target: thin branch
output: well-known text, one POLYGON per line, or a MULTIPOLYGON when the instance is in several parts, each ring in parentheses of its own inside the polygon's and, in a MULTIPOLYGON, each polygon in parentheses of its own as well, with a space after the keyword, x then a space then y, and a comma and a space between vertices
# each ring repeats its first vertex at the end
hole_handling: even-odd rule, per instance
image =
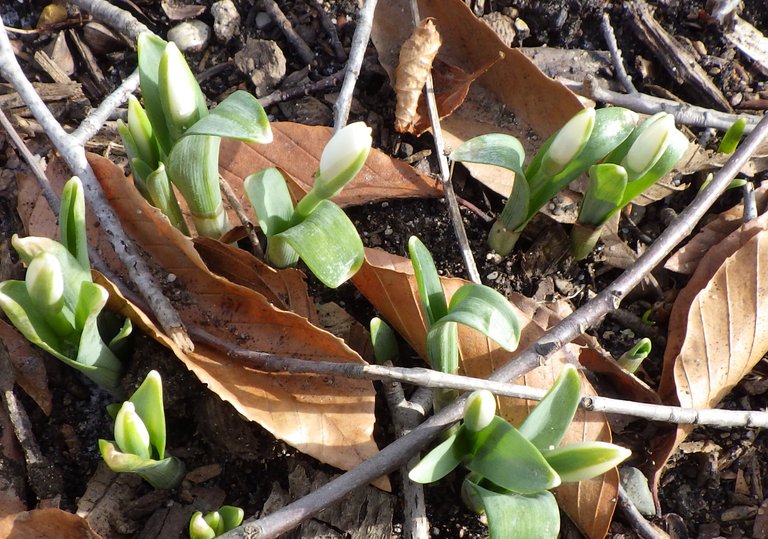
POLYGON ((660 112, 666 112, 674 116, 677 123, 695 127, 711 127, 725 131, 739 118, 743 117, 748 121, 744 132, 749 133, 755 128, 759 120, 760 116, 747 116, 727 113, 661 98, 641 93, 629 95, 602 88, 595 77, 590 75, 581 82, 557 79, 572 91, 584 97, 597 101, 627 108, 636 112, 650 115, 660 112))
POLYGON ((614 66, 616 77, 624 87, 628 94, 637 94, 638 92, 625 68, 621 52, 618 47, 614 31, 611 25, 608 13, 604 12, 602 16, 601 25, 603 35, 609 50, 614 66))
MULTIPOLYGON (((436 156, 438 160, 441 181, 444 191, 450 217, 459 246, 470 280, 481 285, 481 279, 469 243, 457 201, 456 195, 452 184, 451 173, 445 153, 445 146, 441 128, 440 117, 438 112, 434 95, 434 89, 431 71, 428 71, 424 88, 424 92, 427 104, 432 130, 436 156)), ((418 26, 421 20, 417 0, 411 0, 410 5, 414 25, 418 26)))
POLYGON ((754 184, 748 181, 742 188, 743 192, 744 207, 742 221, 746 223, 757 217, 758 214, 754 189, 754 184))
POLYGON ((334 134, 346 125, 351 107, 352 96, 358 79, 364 56, 370 37, 377 0, 366 0, 365 5, 360 9, 354 34, 349 57, 347 64, 343 83, 337 100, 334 106, 334 134))
POLYGON ((644 539, 659 539, 660 535, 648 521, 643 517, 629 497, 623 486, 619 483, 619 507, 623 512, 626 519, 630 521, 635 531, 644 539))
POLYGON ((111 27, 129 38, 134 42, 138 39, 139 34, 150 30, 147 26, 140 22, 129 12, 115 6, 104 0, 70 0, 70 2, 89 12, 93 18, 111 27))
POLYGON ((226 179, 220 175, 219 178, 220 188, 231 207, 235 212, 244 228, 252 245, 253 254, 260 259, 264 260, 264 253, 260 242, 254 227, 244 209, 234 190, 226 179))
POLYGON ((91 111, 72 134, 73 140, 79 144, 83 145, 97 133, 118 107, 125 103, 129 95, 133 93, 139 86, 139 73, 136 69, 130 76, 125 79, 119 87, 103 100, 101 104, 95 109, 91 111))
POLYGON ((154 281, 144 260, 138 255, 133 243, 126 235, 119 220, 112 209, 102 191, 99 183, 87 160, 83 146, 65 132, 35 91, 32 85, 26 78, 14 55, 7 33, 3 30, 0 34, 0 72, 14 87, 45 131, 49 138, 67 163, 72 172, 82 180, 86 198, 91 209, 106 232, 112 246, 128 272, 131 279, 143 294, 162 327, 173 340, 185 350, 192 350, 193 346, 187 335, 179 315, 154 281))
MULTIPOLYGON (((503 381, 516 379, 537 367, 556 351, 582 333, 620 303, 621 298, 630 290, 666 256, 676 244, 689 234, 695 224, 720 195, 768 134, 768 119, 763 119, 743 144, 737 150, 706 189, 699 193, 694 201, 638 260, 594 300, 582 307, 546 333, 536 342, 492 376, 493 381, 503 381)), ((433 440, 445 428, 460 418, 465 397, 460 397, 405 436, 392 443, 354 469, 347 472, 306 496, 261 519, 250 519, 243 525, 221 536, 227 539, 247 537, 272 538, 290 530, 326 507, 343 499, 346 494, 397 468, 433 440)))
POLYGON ((344 72, 340 71, 332 74, 317 81, 283 90, 277 90, 259 100, 262 106, 266 108, 271 105, 299 97, 310 95, 312 92, 328 90, 337 86, 339 82, 344 77, 344 72))
POLYGON ((310 2, 317 12, 321 23, 328 37, 335 56, 339 60, 344 60, 347 56, 345 51, 339 39, 338 34, 334 25, 320 0, 310 0, 310 2))
POLYGON ((312 64, 315 60, 315 54, 307 44, 295 30, 292 25, 283 12, 274 0, 262 0, 262 5, 266 11, 279 27, 288 41, 294 48, 304 63, 308 65, 312 64))

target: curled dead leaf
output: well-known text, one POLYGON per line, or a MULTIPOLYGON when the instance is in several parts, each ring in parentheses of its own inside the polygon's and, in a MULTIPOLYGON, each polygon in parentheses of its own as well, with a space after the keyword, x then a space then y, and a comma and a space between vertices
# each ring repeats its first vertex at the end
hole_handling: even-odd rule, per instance
POLYGON ((422 20, 409 37, 403 43, 400 49, 398 66, 396 70, 394 86, 396 93, 395 130, 399 132, 408 132, 413 123, 421 93, 433 63, 441 44, 440 36, 432 19, 427 18, 422 20))

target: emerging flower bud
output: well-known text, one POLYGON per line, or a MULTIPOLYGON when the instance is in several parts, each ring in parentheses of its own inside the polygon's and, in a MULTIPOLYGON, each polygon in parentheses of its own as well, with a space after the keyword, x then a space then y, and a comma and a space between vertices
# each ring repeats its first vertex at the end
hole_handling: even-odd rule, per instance
POLYGON ((45 252, 36 255, 29 264, 25 280, 26 289, 31 299, 46 313, 59 313, 64 305, 64 279, 62 269, 58 259, 53 255, 45 252))
POLYGON ((316 182, 323 193, 331 193, 326 198, 332 197, 359 172, 366 160, 372 146, 371 128, 362 122, 355 122, 343 128, 332 137, 325 147, 322 153, 319 166, 319 172, 316 182))
POLYGON ((140 159, 147 163, 152 168, 156 167, 159 158, 153 134, 153 128, 145 111, 134 96, 130 95, 128 98, 128 127, 140 159))
POLYGON ((591 136, 595 121, 595 109, 587 108, 574 115, 558 132, 550 146, 544 158, 544 163, 549 174, 554 175, 561 171, 574 159, 581 153, 591 136))
POLYGON ((487 390, 476 390, 468 398, 465 404, 464 411, 464 426, 471 431, 478 432, 486 427, 491 423, 495 416, 496 408, 496 400, 493 394, 487 390))
POLYGON ((168 42, 160 61, 158 87, 162 106, 172 138, 177 139, 190 127, 203 116, 207 114, 207 109, 199 85, 182 54, 173 42, 168 42))
POLYGON ((642 177, 660 158, 669 144, 671 132, 675 132, 674 117, 669 114, 662 113, 645 128, 631 146, 621 164, 627 171, 629 181, 642 177))
POLYGON ((151 457, 150 436, 145 424, 136 412, 134 405, 131 401, 125 401, 121 407, 115 419, 114 435, 116 444, 122 452, 135 455, 147 460, 151 457))

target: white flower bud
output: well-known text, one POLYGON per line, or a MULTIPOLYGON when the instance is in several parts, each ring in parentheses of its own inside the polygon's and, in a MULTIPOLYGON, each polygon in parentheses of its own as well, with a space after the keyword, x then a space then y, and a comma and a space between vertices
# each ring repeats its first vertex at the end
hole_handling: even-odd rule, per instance
POLYGON ((114 433, 116 444, 122 452, 132 454, 148 460, 151 456, 150 435, 144 423, 135 410, 134 404, 129 401, 125 401, 121 407, 115 419, 114 433))
POLYGON ((331 196, 336 193, 357 174, 362 167, 370 151, 372 143, 371 128, 362 122, 355 122, 344 127, 333 136, 323 150, 320 161, 317 182, 323 185, 323 192, 332 190, 331 196))
POLYGON ((471 431, 477 432, 483 429, 489 425, 495 417, 496 407, 496 400, 494 395, 488 390, 478 390, 471 393, 465 404, 464 411, 464 426, 471 431))
POLYGON ((669 145, 670 135, 675 129, 674 117, 666 113, 659 116, 655 121, 645 128, 631 146, 621 164, 627 170, 629 179, 631 181, 640 177, 644 174, 657 162, 669 145))
POLYGON ((54 255, 47 253, 40 253, 33 258, 29 264, 26 275, 25 283, 28 294, 41 309, 48 313, 58 313, 63 306, 64 298, 64 281, 62 269, 58 260, 54 255))
POLYGON ((544 160, 548 160, 547 171, 555 175, 564 168, 575 158, 580 154, 590 137, 595 124, 595 109, 587 108, 574 115, 558 132, 548 150, 544 160))
POLYGON ((169 42, 166 47, 160 60, 158 85, 161 102, 166 119, 173 136, 177 138, 201 117, 201 90, 184 57, 177 47, 173 42, 169 42))

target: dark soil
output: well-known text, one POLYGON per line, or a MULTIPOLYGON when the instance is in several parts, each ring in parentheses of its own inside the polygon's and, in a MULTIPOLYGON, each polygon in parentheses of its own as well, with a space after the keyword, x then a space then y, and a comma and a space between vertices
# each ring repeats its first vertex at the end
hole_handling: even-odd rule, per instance
MULTIPOLYGON (((133 524, 132 534, 140 538, 152 514, 172 501, 188 503, 199 487, 224 491, 226 503, 243 507, 247 515, 259 514, 276 485, 288 490, 288 474, 299 466, 334 473, 248 422, 210 392, 169 353, 149 338, 136 336, 125 389, 135 388, 149 369, 159 369, 164 379, 171 453, 183 459, 190 470, 216 463, 222 471, 200 485, 185 483, 178 491, 155 494, 144 484, 129 511, 133 524)), ((763 504, 768 486, 768 438, 756 429, 697 429, 669 466, 660 489, 661 517, 654 521, 680 538, 752 537, 757 508, 763 504)), ((73 512, 100 460, 95 439, 110 438, 111 421, 104 410, 108 397, 78 375, 52 360, 46 362, 54 401, 53 413, 47 418, 20 390, 16 390, 32 420, 34 435, 50 466, 28 475, 27 502, 31 509, 42 499, 54 498, 60 508, 73 512)), ((482 214, 462 207, 462 216, 483 282, 505 293, 518 292, 541 301, 566 299, 578 308, 620 272, 606 264, 600 248, 584 262, 576 263, 567 253, 567 227, 542 216, 532 223, 513 254, 506 259, 489 252, 484 240, 491 225, 482 214)), ((408 237, 417 234, 432 251, 441 274, 467 278, 443 200, 383 201, 348 210, 366 245, 405 256, 408 237)), ((531 28, 531 36, 520 45, 605 49, 598 22, 605 2, 552 0, 537 2, 487 2, 488 10, 514 7, 531 28)), ((663 315, 684 281, 661 270, 656 276, 662 289, 637 292, 622 306, 625 318, 609 317, 591 332, 616 356, 632 345, 639 331, 648 331, 657 344, 642 376, 653 386, 659 376, 665 332, 663 315), (650 309, 655 315, 656 327, 628 329, 626 317, 637 320, 650 309)), ((740 64, 746 78, 725 69, 713 77, 729 100, 737 93, 757 96, 767 88, 755 71, 731 48, 705 16, 703 1, 658 2, 657 19, 676 35, 704 43, 709 56, 740 64)), ((287 57, 289 79, 304 67, 274 23, 258 31, 254 20, 259 9, 247 0, 237 3, 244 22, 241 34, 224 47, 213 41, 204 54, 191 55, 190 65, 205 76, 202 85, 207 97, 214 103, 236 88, 250 88, 245 76, 232 66, 206 71, 232 57, 248 35, 275 40, 287 57)), ((350 121, 364 120, 374 127, 376 146, 400 158, 430 147, 429 137, 400 137, 392 131, 394 94, 370 47, 356 93, 357 102, 350 121)), ((427 507, 434 537, 484 537, 486 532, 478 518, 458 504, 459 480, 427 488, 427 507)), ((0 163, 6 170, 0 176, 0 278, 18 278, 22 271, 7 241, 22 228, 15 212, 14 171, 23 168, 4 135, 0 134, 0 163)), ((288 0, 279 3, 317 55, 318 62, 308 74, 313 81, 344 67, 333 56, 311 3, 288 0)), ((665 228, 661 215, 670 209, 679 210, 696 194, 694 187, 651 206, 633 224, 622 222, 619 235, 633 248, 654 239, 665 228)), ((624 56, 636 80, 691 98, 659 70, 652 80, 645 80, 634 70, 641 57, 652 57, 626 24, 620 4, 609 8, 624 56)), ((330 123, 332 104, 321 95, 278 104, 267 109, 272 119, 330 123)), ((722 404, 726 408, 759 410, 766 408, 765 364, 761 364, 722 404)), ((454 180, 458 195, 492 217, 501 209, 503 200, 460 170, 454 180)), ((374 311, 349 284, 332 293, 309 280, 321 301, 336 301, 366 326, 374 311)), ((617 429, 618 439, 635 450, 634 466, 648 466, 644 449, 658 427, 636 420, 617 429)), ((125 49, 98 58, 110 90, 135 68, 135 52, 125 49)), ((8 26, 32 28, 45 2, 0 5, 0 14, 8 26)), ((354 31, 355 1, 324 1, 327 10, 338 19, 341 42, 348 48, 354 31)), ((163 37, 172 24, 156 2, 138 2, 139 18, 163 37)), ((742 16, 768 32, 768 14, 762 0, 746 0, 742 16)), ((49 33, 16 36, 24 51, 30 54, 50 41, 49 33)), ((393 437, 386 406, 379 405, 377 435, 382 446, 393 437)), ((611 536, 619 539, 638 536, 617 512, 611 536)), ((20 56, 30 79, 49 81, 25 56, 20 56)), ((96 138, 95 149, 103 149, 115 132, 107 129, 96 138)), ((403 518, 397 501, 392 537, 400 536, 403 518)), ((86 95, 95 106, 103 96, 85 83, 86 95)), ((425 171, 438 170, 431 157, 416 164, 425 171)), ((562 537, 579 537, 578 532, 564 522, 562 537)), ((35 149, 45 144, 44 136, 28 140, 35 149)), ((75 126, 83 117, 61 117, 62 121, 75 126)), ((717 210, 736 202, 737 194, 731 194, 717 210)), ((208 10, 198 18, 212 24, 208 10)), ((122 7, 133 9, 131 2, 120 2, 122 7)))

